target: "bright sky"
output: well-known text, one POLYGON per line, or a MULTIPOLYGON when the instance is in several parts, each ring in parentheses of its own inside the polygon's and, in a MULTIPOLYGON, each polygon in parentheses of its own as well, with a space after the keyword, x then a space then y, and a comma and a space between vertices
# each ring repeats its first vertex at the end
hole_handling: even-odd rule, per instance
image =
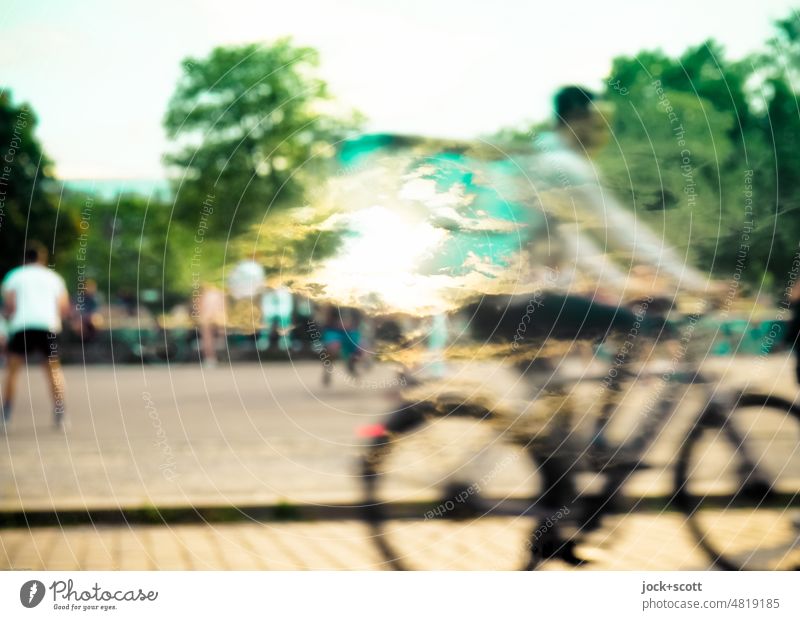
POLYGON ((28 101, 40 116, 39 135, 63 178, 162 178, 161 154, 168 148, 160 123, 179 74, 179 63, 186 55, 202 55, 218 44, 263 41, 290 34, 297 42, 318 47, 322 56, 321 74, 341 101, 364 112, 370 120, 369 129, 446 136, 470 137, 525 120, 546 118, 551 95, 559 85, 577 82, 597 87, 609 71, 612 57, 658 47, 673 54, 713 36, 736 58, 759 47, 772 34, 771 21, 789 14, 792 0, 760 0, 744 8, 726 0, 563 0, 544 2, 529 0, 327 0, 281 1, 211 0, 84 0, 4 0, 0 20, 0 57, 4 60, 0 86, 11 88, 16 102, 28 101))

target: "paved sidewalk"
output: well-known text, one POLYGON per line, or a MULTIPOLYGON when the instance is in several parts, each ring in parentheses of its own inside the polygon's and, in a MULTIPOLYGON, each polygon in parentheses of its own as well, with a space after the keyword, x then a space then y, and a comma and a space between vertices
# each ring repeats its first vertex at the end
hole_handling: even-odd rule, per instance
MULTIPOLYGON (((31 368, 28 384, 22 383, 11 429, 0 440, 0 511, 115 509, 121 507, 250 506, 282 504, 347 504, 359 501, 360 491, 356 463, 362 441, 355 436, 357 427, 379 421, 392 406, 390 395, 395 369, 379 365, 355 385, 338 373, 330 390, 320 386, 320 366, 310 361, 293 364, 242 364, 206 370, 193 366, 72 367, 67 370, 68 402, 71 430, 61 435, 50 427, 48 402, 39 368, 31 368)), ((710 364, 726 374, 731 385, 750 385, 790 397, 796 395, 791 359, 779 355, 762 358, 715 358, 710 364)), ((669 464, 699 404, 688 398, 646 458, 654 468, 636 476, 627 490, 638 495, 666 494, 670 489, 669 464)), ((624 431, 638 422, 621 419, 616 421, 624 431)), ((642 385, 643 394, 653 387, 642 385)))
MULTIPOLYGON (((23 379, 11 429, 0 440, 0 511, 35 511, 197 506, 257 506, 283 504, 352 504, 360 499, 356 462, 362 441, 354 433, 359 426, 378 422, 391 407, 390 393, 395 369, 378 365, 364 379, 352 384, 338 371, 329 390, 320 386, 321 367, 313 362, 295 363, 239 364, 207 370, 196 366, 71 367, 67 368, 69 431, 63 435, 50 428, 49 407, 40 368, 31 368, 28 383, 23 379)), ((796 393, 791 360, 783 354, 764 358, 715 358, 708 365, 726 373, 730 385, 745 385, 791 397, 796 393)), ((669 494, 672 478, 667 468, 699 404, 688 397, 646 458, 653 468, 635 476, 627 490, 638 495, 669 494)), ((615 421, 626 432, 638 423, 637 419, 615 421)), ((642 396, 654 388, 641 385, 642 396)), ((632 407, 628 415, 640 414, 632 407)))
POLYGON ((239 364, 208 369, 192 366, 67 367, 69 429, 65 435, 52 430, 49 414, 50 409, 39 368, 31 368, 27 386, 22 379, 19 402, 15 403, 13 425, 5 436, 0 435, 0 510, 105 509, 121 507, 216 505, 258 505, 282 503, 347 503, 357 491, 353 468, 360 444, 355 428, 378 421, 390 406, 384 388, 394 379, 393 369, 379 366, 370 373, 368 383, 351 385, 338 373, 330 389, 321 387, 321 365, 310 362, 297 363, 239 364))
MULTIPOLYGON (((42 377, 32 375, 15 409, 14 427, 0 441, 0 512, 47 510, 209 506, 268 506, 282 503, 319 505, 358 503, 360 491, 355 462, 361 448, 354 429, 379 420, 391 406, 388 395, 394 374, 390 367, 375 367, 364 384, 347 384, 340 375, 328 391, 319 386, 320 366, 306 362, 298 364, 237 365, 208 370, 187 366, 177 367, 69 368, 68 375, 72 429, 63 435, 50 430, 42 377)), ((343 519, 334 521, 203 523, 192 525, 36 527, 0 529, 0 569, 387 569, 370 538, 370 530, 361 522, 343 519)), ((580 556, 594 561, 586 569, 708 569, 708 559, 697 549, 679 513, 634 513, 611 518, 579 548, 580 556)), ((467 532, 457 524, 435 523, 424 534, 428 551, 423 557, 426 568, 477 569, 514 568, 521 549, 518 526, 485 519, 467 532)), ((726 374, 731 384, 794 397, 795 391, 791 359, 773 356, 762 360, 719 358, 707 364, 726 374)), ((654 468, 637 475, 626 490, 644 496, 668 492, 672 483, 668 465, 699 404, 688 397, 646 459, 654 468)), ((543 569, 566 570, 565 564, 551 560, 543 569)), ((636 419, 617 421, 623 430, 635 427, 636 419)))
MULTIPOLYGON (((0 530, 0 569, 69 570, 387 570, 387 566, 370 541, 370 530, 363 523, 352 521, 309 523, 231 524, 125 527, 85 527, 0 530)), ((580 555, 593 563, 577 570, 706 570, 709 562, 697 548, 683 525, 683 515, 670 513, 659 515, 639 514, 616 518, 579 548, 580 555)), ((509 548, 509 541, 501 538, 471 540, 459 533, 458 548, 445 539, 433 548, 426 560, 426 569, 511 569, 510 554, 520 550, 509 548), (479 545, 482 553, 479 557, 459 553, 459 549, 471 544, 479 545)), ((558 560, 543 565, 543 570, 563 570, 571 568, 558 560)))

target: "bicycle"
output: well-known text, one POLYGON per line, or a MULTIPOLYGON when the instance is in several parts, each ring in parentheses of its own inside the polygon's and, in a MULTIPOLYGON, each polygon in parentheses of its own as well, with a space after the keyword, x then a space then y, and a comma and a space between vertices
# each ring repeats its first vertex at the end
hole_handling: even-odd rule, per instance
MULTIPOLYGON (((365 514, 375 545, 389 566, 398 570, 440 568, 537 569, 546 559, 559 558, 575 565, 583 561, 573 552, 608 515, 619 512, 624 490, 636 472, 647 471, 644 457, 691 395, 700 402, 674 460, 670 464, 673 490, 661 499, 664 509, 677 508, 685 514, 687 527, 712 563, 720 569, 800 569, 800 406, 777 396, 725 390, 699 370, 700 363, 685 350, 663 369, 653 368, 653 352, 667 340, 674 343, 697 325, 700 315, 691 315, 680 321, 661 321, 648 350, 639 339, 639 356, 628 350, 621 363, 618 353, 601 375, 571 377, 554 370, 545 376, 528 361, 520 377, 534 375, 535 397, 520 405, 520 411, 469 394, 441 391, 431 398, 410 397, 391 413, 371 439, 360 462, 365 514), (635 433, 613 444, 606 430, 625 408, 639 413, 635 433), (571 498, 541 483, 543 477, 552 481, 559 471, 563 479, 589 478, 571 498), (589 404, 577 426, 592 426, 578 442, 569 416, 581 389, 589 404), (653 380, 660 389, 655 398, 639 404, 653 380)), ((601 334, 573 334, 573 340, 609 341, 610 329, 601 334)), ((552 328, 543 342, 552 342, 558 335, 552 328)), ((494 325, 491 334, 505 331, 494 325)))

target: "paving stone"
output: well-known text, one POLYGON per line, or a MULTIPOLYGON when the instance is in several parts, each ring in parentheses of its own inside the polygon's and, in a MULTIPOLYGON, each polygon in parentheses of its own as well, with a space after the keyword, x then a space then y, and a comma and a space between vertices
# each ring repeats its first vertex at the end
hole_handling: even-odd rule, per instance
MULTIPOLYGON (((108 570, 113 569, 138 570, 385 570, 389 568, 371 540, 371 531, 365 524, 355 521, 247 524, 234 523, 172 526, 49 528, 0 530, 0 540, 6 555, 0 555, 0 568, 108 570)), ((613 518, 578 547, 580 556, 594 561, 576 570, 706 570, 711 566, 685 526, 682 515, 675 513, 642 513, 613 518)), ((521 525, 494 520, 465 531, 464 527, 443 522, 404 523, 407 549, 421 553, 417 568, 459 570, 488 570, 518 568, 525 551, 519 547, 521 525)), ((542 566, 542 570, 565 570, 571 568, 558 561, 549 561, 542 566)), ((756 543, 768 543, 768 535, 761 533, 756 543)))

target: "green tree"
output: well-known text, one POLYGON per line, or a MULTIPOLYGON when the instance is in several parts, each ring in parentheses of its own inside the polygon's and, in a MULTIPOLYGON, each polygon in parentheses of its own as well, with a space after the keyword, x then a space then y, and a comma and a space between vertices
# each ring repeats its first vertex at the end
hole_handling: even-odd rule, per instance
POLYGON ((728 277, 737 267, 739 239, 751 218, 744 212, 742 195, 745 187, 745 171, 749 169, 746 149, 748 128, 754 125, 743 87, 744 79, 725 59, 721 49, 712 41, 686 51, 679 58, 671 58, 658 51, 644 51, 632 58, 622 57, 614 60, 605 96, 614 103, 611 142, 597 158, 608 183, 618 196, 652 226, 663 231, 666 237, 701 268, 717 277, 728 277))
POLYGON ((758 172, 771 182, 759 192, 761 201, 768 207, 759 222, 757 251, 759 263, 764 264, 779 288, 785 286, 790 277, 791 266, 798 249, 800 237, 800 152, 797 147, 800 140, 800 107, 796 85, 800 79, 800 15, 793 13, 786 18, 775 22, 775 36, 768 41, 766 51, 749 58, 752 74, 750 85, 750 98, 763 110, 760 121, 760 131, 766 145, 764 161, 758 172))
POLYGON ((203 213, 208 239, 224 240, 252 226, 273 208, 302 203, 303 187, 320 167, 320 162, 333 152, 329 146, 359 121, 352 112, 343 120, 325 112, 332 104, 325 83, 313 74, 319 60, 316 50, 295 46, 286 38, 269 45, 254 44, 215 48, 206 58, 187 58, 183 64, 183 75, 170 102, 164 122, 169 138, 175 142, 175 150, 165 157, 173 172, 175 195, 175 219, 191 230, 199 225, 203 203, 212 205, 213 213, 203 213))
POLYGON ((85 194, 74 193, 66 195, 64 207, 78 218, 79 232, 75 251, 66 254, 62 271, 73 294, 81 280, 92 279, 97 281, 99 290, 114 297, 121 296, 146 302, 155 310, 187 299, 191 287, 190 264, 190 239, 184 231, 170 225, 170 205, 131 194, 122 194, 115 200, 104 200, 85 194))
POLYGON ((57 199, 52 194, 54 182, 51 162, 44 152, 35 134, 37 116, 28 104, 15 105, 8 90, 0 90, 0 248, 0 277, 21 262, 26 242, 35 240, 44 244, 56 255, 70 247, 74 242, 76 230, 74 219, 67 213, 59 212, 57 199))
MULTIPOLYGON (((663 234, 704 271, 725 276, 735 268, 737 244, 728 244, 729 239, 741 234, 743 225, 741 195, 747 163, 742 157, 742 131, 754 125, 743 89, 744 76, 733 72, 717 45, 711 41, 689 50, 678 58, 672 58, 660 51, 643 51, 633 57, 619 57, 614 60, 603 97, 612 104, 607 119, 611 129, 608 144, 594 157, 602 172, 602 181, 624 205, 635 211, 638 217, 663 234)), ((497 139, 511 147, 534 146, 531 137, 542 125, 499 132, 497 139)))

